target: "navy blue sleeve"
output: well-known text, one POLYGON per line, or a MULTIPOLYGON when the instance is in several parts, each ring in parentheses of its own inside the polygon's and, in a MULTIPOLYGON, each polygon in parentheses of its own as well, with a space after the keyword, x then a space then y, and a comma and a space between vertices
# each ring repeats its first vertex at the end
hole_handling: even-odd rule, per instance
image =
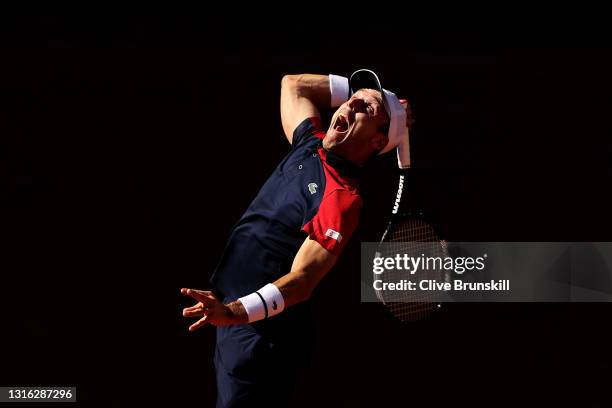
POLYGON ((294 149, 295 148, 302 143, 313 137, 322 138, 321 122, 320 118, 317 117, 305 118, 294 130, 292 141, 292 145, 294 149))

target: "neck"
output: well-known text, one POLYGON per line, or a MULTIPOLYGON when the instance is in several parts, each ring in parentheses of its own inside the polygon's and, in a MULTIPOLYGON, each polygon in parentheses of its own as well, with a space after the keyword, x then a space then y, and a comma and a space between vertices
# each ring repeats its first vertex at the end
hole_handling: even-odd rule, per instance
POLYGON ((328 151, 334 154, 358 167, 363 167, 367 161, 371 154, 365 154, 353 151, 355 149, 342 149, 342 146, 338 146, 329 150, 328 151))
POLYGON ((361 177, 363 169, 363 166, 340 155, 334 151, 330 151, 326 150, 327 162, 333 167, 341 174, 348 177, 357 179, 361 177))

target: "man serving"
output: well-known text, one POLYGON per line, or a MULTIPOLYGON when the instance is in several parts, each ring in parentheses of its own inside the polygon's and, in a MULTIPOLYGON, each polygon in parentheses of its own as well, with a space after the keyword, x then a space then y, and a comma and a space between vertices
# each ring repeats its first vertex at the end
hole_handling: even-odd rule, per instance
POLYGON ((358 224, 362 200, 359 194, 358 185, 363 166, 372 157, 397 147, 400 164, 407 154, 402 148, 407 140, 406 111, 393 93, 383 89, 375 72, 360 69, 347 78, 334 75, 286 75, 281 82, 281 119, 284 132, 293 147, 266 182, 232 231, 221 259, 211 279, 212 291, 182 288, 180 292, 195 299, 198 303, 183 310, 183 316, 200 318, 188 328, 193 331, 207 324, 217 326, 215 365, 218 392, 217 407, 286 406, 297 374, 308 360, 312 333, 307 301, 316 286, 338 259, 358 224), (337 107, 327 131, 323 129, 320 110, 337 107))

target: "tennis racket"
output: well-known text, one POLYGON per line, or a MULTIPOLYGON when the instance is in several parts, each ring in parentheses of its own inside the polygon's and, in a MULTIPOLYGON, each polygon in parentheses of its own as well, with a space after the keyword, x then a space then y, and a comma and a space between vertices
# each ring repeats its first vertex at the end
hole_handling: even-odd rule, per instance
MULTIPOLYGON (((446 243, 427 219, 417 199, 416 178, 409 160, 407 168, 399 169, 397 192, 391 213, 390 220, 382 236, 375 256, 384 258, 395 257, 399 254, 426 262, 427 258, 436 259, 445 259, 448 255, 446 243)), ((421 280, 438 282, 450 282, 450 274, 442 268, 442 263, 433 261, 424 268, 414 270, 398 269, 385 270, 382 274, 374 274, 374 279, 381 280, 380 288, 384 284, 399 284, 406 281, 414 282, 414 290, 394 290, 382 289, 376 290, 377 297, 394 317, 404 322, 416 321, 426 318, 434 311, 441 307, 441 295, 439 291, 433 290, 421 290, 419 286, 421 280)), ((408 103, 405 99, 400 101, 410 114, 408 103)))

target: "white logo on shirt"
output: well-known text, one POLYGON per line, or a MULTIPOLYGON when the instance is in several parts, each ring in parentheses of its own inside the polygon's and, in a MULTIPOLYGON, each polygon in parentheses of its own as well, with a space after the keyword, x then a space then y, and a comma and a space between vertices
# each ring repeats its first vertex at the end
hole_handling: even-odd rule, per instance
POLYGON ((316 193, 317 191, 318 185, 315 183, 309 183, 308 186, 309 191, 311 194, 311 195, 316 193))
POLYGON ((325 234, 325 235, 334 239, 340 242, 342 238, 342 235, 338 232, 331 229, 328 229, 325 234))

